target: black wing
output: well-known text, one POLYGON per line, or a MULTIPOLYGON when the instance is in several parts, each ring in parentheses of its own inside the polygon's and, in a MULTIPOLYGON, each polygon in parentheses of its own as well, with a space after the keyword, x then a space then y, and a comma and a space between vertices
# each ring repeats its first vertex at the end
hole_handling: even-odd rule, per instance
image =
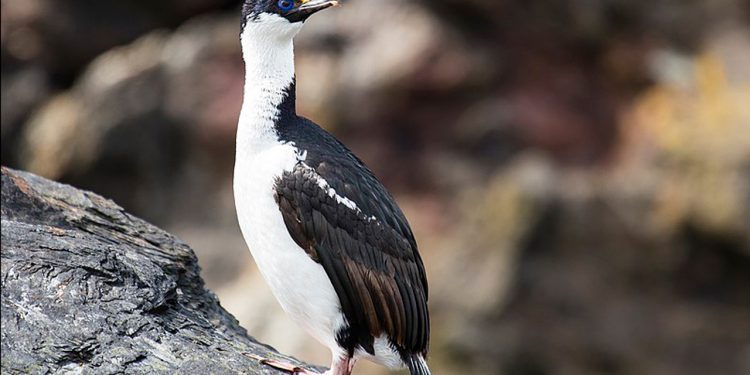
POLYGON ((358 345, 372 354, 373 338, 385 333, 402 353, 426 353, 429 336, 429 319, 427 307, 428 290, 424 268, 412 233, 404 216, 390 195, 364 164, 340 143, 326 133, 318 135, 314 147, 307 147, 305 161, 297 164, 293 171, 284 173, 276 184, 275 197, 292 238, 317 262, 322 265, 331 281, 342 304, 342 310, 349 324, 348 330, 337 333, 337 342, 351 352, 358 345), (331 194, 330 188, 350 202, 345 202, 331 194), (346 205, 351 202, 356 204, 356 210, 346 205))

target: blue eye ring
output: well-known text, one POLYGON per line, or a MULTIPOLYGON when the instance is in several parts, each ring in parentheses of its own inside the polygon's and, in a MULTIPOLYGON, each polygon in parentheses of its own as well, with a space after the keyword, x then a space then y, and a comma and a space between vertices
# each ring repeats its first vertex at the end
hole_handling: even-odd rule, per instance
POLYGON ((294 6, 294 1, 290 0, 279 0, 276 5, 281 10, 285 12, 287 12, 291 10, 294 6))

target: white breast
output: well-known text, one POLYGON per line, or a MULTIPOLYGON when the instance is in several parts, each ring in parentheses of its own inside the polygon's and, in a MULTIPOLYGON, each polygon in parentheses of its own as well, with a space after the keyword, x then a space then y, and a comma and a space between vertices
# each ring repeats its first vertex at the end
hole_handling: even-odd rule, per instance
POLYGON ((297 161, 296 150, 293 146, 278 144, 267 148, 244 160, 236 160, 234 188, 238 217, 242 232, 259 270, 282 307, 294 320, 319 341, 333 350, 338 350, 335 341, 335 332, 345 322, 340 310, 340 302, 331 283, 322 266, 311 259, 293 240, 289 234, 273 194, 273 187, 275 180, 283 171, 290 170, 297 161))

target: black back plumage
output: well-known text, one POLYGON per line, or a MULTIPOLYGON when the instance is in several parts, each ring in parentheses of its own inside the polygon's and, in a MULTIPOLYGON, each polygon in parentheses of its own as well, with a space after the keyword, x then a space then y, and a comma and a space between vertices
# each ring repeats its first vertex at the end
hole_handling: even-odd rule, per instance
POLYGON ((339 141, 312 122, 296 115, 294 108, 295 95, 293 83, 279 109, 276 129, 281 141, 292 142, 305 157, 292 171, 285 172, 275 183, 275 197, 288 230, 294 240, 310 257, 324 268, 341 302, 341 308, 349 326, 337 333, 337 342, 352 354, 358 346, 373 355, 373 339, 385 333, 405 361, 413 354, 426 354, 429 336, 429 317, 427 307, 428 290, 424 267, 411 230, 403 214, 391 196, 366 166, 339 141), (321 186, 321 180, 338 194, 356 204, 356 210, 340 202, 321 186))

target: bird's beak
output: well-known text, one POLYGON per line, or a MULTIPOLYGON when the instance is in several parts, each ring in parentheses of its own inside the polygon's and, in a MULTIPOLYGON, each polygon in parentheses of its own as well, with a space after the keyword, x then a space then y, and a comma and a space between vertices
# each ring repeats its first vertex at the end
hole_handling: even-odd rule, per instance
POLYGON ((339 5, 339 0, 301 0, 299 6, 294 9, 291 13, 298 13, 303 16, 308 16, 319 11, 330 7, 339 5))

